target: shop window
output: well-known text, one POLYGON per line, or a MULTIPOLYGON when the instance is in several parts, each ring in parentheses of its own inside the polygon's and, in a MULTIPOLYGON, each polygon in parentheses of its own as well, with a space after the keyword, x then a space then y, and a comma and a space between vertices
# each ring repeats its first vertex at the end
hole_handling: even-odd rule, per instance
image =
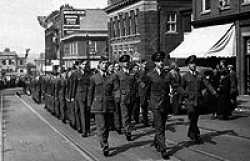
POLYGON ((167 27, 166 25, 167 29, 168 34, 169 33, 173 33, 177 32, 177 17, 176 12, 171 12, 173 13, 169 13, 167 17, 168 18, 167 21, 167 27))
POLYGON ((223 10, 224 9, 230 8, 230 0, 219 0, 219 8, 223 10))
POLYGON ((212 11, 211 10, 211 1, 209 0, 202 0, 202 12, 204 13, 212 11))

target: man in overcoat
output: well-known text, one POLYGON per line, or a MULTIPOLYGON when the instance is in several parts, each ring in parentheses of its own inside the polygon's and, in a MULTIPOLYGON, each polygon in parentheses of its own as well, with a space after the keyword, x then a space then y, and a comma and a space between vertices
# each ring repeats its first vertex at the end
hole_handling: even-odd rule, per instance
POLYGON ((114 74, 106 72, 107 68, 107 62, 104 58, 103 60, 100 60, 98 67, 98 72, 92 76, 91 76, 90 80, 90 84, 88 98, 88 106, 91 106, 91 112, 95 114, 95 118, 97 129, 97 133, 99 140, 104 156, 108 156, 109 151, 109 147, 108 140, 110 126, 112 126, 112 118, 115 108, 114 92, 115 94, 119 89, 119 82, 117 78, 114 74))

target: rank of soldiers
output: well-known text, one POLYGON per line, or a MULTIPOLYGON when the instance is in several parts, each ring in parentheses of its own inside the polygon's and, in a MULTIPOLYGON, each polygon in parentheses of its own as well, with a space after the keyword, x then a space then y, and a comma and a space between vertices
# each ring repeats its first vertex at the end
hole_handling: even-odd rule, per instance
MULTIPOLYGON (((230 70, 218 70, 217 73, 213 71, 202 74, 196 70, 196 56, 193 55, 187 58, 185 63, 188 67, 188 71, 181 75, 177 65, 174 61, 169 66, 164 65, 165 53, 161 52, 157 52, 151 56, 152 68, 147 68, 147 62, 143 61, 139 63, 131 62, 131 58, 128 54, 120 57, 119 62, 111 63, 104 57, 99 61, 98 68, 94 70, 90 69, 88 60, 77 61, 71 69, 62 69, 46 75, 38 77, 30 81, 30 90, 35 101, 45 103, 45 108, 54 115, 65 123, 69 123, 71 127, 78 131, 83 137, 87 137, 91 135, 90 126, 91 120, 95 121, 97 129, 97 134, 102 152, 105 156, 109 156, 109 146, 108 139, 110 130, 115 130, 121 135, 123 134, 128 142, 133 140, 133 132, 136 123, 142 123, 146 126, 150 126, 149 109, 152 111, 152 124, 155 129, 154 145, 157 151, 160 152, 163 158, 168 158, 169 156, 165 142, 165 126, 169 113, 179 114, 181 106, 185 106, 190 122, 187 136, 196 143, 202 143, 199 129, 197 125, 201 107, 202 101, 214 99, 223 98, 225 103, 228 103, 228 109, 215 108, 212 116, 217 115, 226 118, 233 111, 233 107, 237 93, 237 89, 236 80, 233 80, 234 73, 231 74, 230 70), (210 80, 209 76, 212 76, 219 79, 210 80), (210 96, 204 99, 206 95, 210 96)), ((218 107, 215 104, 210 106, 218 107)))

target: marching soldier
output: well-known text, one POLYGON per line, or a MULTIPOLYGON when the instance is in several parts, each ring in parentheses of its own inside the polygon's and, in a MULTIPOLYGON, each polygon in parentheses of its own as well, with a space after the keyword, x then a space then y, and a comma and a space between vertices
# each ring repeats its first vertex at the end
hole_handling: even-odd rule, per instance
POLYGON ((116 76, 110 72, 106 72, 107 68, 107 60, 106 62, 105 59, 99 62, 98 71, 97 73, 93 75, 90 79, 90 83, 88 99, 88 105, 91 106, 91 110, 95 115, 95 119, 97 127, 97 133, 104 156, 108 156, 109 150, 108 138, 109 134, 109 129, 111 125, 112 127, 112 116, 115 109, 115 104, 114 95, 112 95, 118 91, 119 91, 119 82, 116 76))
POLYGON ((188 131, 188 137, 193 141, 196 143, 201 143, 202 141, 200 135, 200 131, 198 125, 198 121, 200 113, 200 109, 202 98, 202 87, 206 88, 213 95, 217 97, 217 93, 216 92, 209 82, 200 75, 200 74, 196 69, 196 57, 195 55, 191 55, 186 59, 185 63, 188 65, 189 71, 184 74, 182 81, 182 88, 184 89, 183 93, 186 100, 185 100, 187 108, 188 117, 190 121, 190 123, 188 131))
MULTIPOLYGON (((115 105, 114 120, 114 124, 115 128, 118 133, 118 134, 122 134, 122 124, 121 119, 122 121, 121 115, 120 100, 120 95, 119 91, 115 93, 114 92, 115 101, 115 105)), ((119 73, 120 69, 120 67, 118 63, 115 63, 114 66, 114 75, 118 76, 116 75, 119 73)))
POLYGON ((146 76, 148 71, 146 69, 145 63, 147 62, 143 62, 140 67, 140 68, 137 79, 138 87, 138 92, 140 103, 140 104, 142 111, 142 123, 146 126, 148 126, 148 100, 147 95, 148 87, 148 83, 146 81, 146 76))
POLYGON ((60 98, 59 92, 61 87, 60 85, 61 79, 59 74, 60 73, 56 71, 54 80, 55 88, 55 100, 54 98, 55 104, 55 116, 58 118, 60 118, 60 101, 59 96, 60 98))
POLYGON ((161 152, 161 154, 164 159, 169 157, 167 152, 166 150, 167 148, 165 142, 165 126, 167 119, 167 115, 170 108, 170 102, 169 93, 170 89, 169 78, 168 72, 164 71, 163 68, 163 62, 165 55, 165 53, 161 52, 156 52, 156 53, 152 55, 152 60, 155 64, 155 68, 147 74, 148 89, 149 99, 150 97, 150 102, 153 114, 153 122, 156 132, 154 140, 154 144, 156 148, 157 151, 161 152))
POLYGON ((132 141, 132 133, 131 135, 132 130, 132 126, 131 121, 133 104, 135 99, 135 95, 133 95, 135 90, 134 87, 135 81, 136 83, 135 75, 131 74, 129 69, 130 57, 129 55, 122 55, 119 60, 119 61, 121 64, 121 70, 117 73, 118 79, 119 77, 120 93, 120 104, 122 120, 122 125, 126 138, 128 141, 132 141))
POLYGON ((76 127, 79 132, 82 133, 82 137, 86 137, 90 135, 90 109, 88 105, 87 107, 87 100, 88 90, 90 78, 90 71, 88 67, 88 62, 86 61, 82 61, 80 64, 78 71, 74 73, 76 79, 74 80, 76 81, 74 87, 75 89, 73 94, 75 99, 75 106, 74 110, 76 123, 76 127))
POLYGON ((60 77, 60 81, 59 85, 60 83, 59 94, 60 114, 60 118, 64 124, 65 122, 66 124, 67 115, 66 100, 65 101, 66 87, 66 72, 63 68, 61 71, 60 77))

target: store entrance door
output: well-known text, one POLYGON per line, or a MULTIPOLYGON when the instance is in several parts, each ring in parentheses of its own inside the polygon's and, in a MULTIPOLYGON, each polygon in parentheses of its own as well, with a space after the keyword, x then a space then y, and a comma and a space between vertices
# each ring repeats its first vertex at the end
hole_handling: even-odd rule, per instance
POLYGON ((250 37, 246 37, 245 46, 245 50, 246 48, 245 53, 246 53, 245 56, 245 67, 246 75, 245 79, 246 77, 245 83, 246 81, 246 87, 245 85, 246 89, 246 94, 249 95, 250 95, 250 37))

